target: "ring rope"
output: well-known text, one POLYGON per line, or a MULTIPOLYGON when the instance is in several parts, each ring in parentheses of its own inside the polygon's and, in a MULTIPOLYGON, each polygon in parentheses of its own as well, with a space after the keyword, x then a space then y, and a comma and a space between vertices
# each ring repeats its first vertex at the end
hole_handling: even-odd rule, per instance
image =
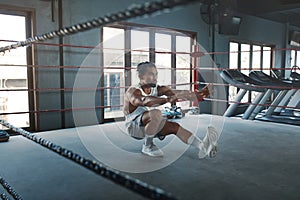
POLYGON ((4 200, 10 200, 6 194, 2 193, 0 196, 1 199, 4 200))
POLYGON ((55 144, 30 132, 26 131, 22 128, 18 128, 8 123, 3 120, 0 120, 0 124, 18 133, 28 139, 66 158, 94 172, 99 175, 112 181, 145 197, 153 199, 176 199, 172 194, 168 193, 161 189, 139 180, 123 174, 117 170, 111 169, 101 163, 88 159, 61 146, 55 144))
POLYGON ((181 6, 199 1, 197 0, 166 0, 160 1, 147 2, 143 4, 132 5, 131 7, 113 14, 108 14, 103 17, 101 17, 81 23, 77 24, 54 31, 49 32, 41 35, 29 38, 24 41, 20 41, 14 44, 10 45, 0 48, 0 52, 3 52, 20 47, 26 46, 35 42, 48 40, 56 37, 60 37, 77 33, 89 30, 106 25, 116 22, 126 20, 137 17, 142 16, 149 15, 155 13, 160 13, 157 11, 164 12, 168 12, 172 8, 179 6, 181 6))
POLYGON ((10 198, 4 193, 3 192, 0 196, 1 199, 4 200, 10 200, 10 198))
MULTIPOLYGON (((119 69, 130 70, 134 70, 137 68, 135 67, 113 67, 107 66, 109 67, 91 66, 60 66, 40 65, 31 65, 11 64, 0 64, 0 67, 21 67, 36 68, 40 68, 51 69, 49 68, 58 69, 64 68, 67 69, 97 69, 101 68, 106 69, 119 69)), ((202 66, 201 68, 196 66, 195 67, 189 68, 186 67, 170 68, 157 67, 157 69, 170 70, 188 70, 207 71, 212 71, 231 70, 252 70, 257 71, 262 70, 260 67, 248 69, 250 68, 244 68, 236 69, 228 68, 224 67, 220 68, 208 66, 209 67, 202 66)), ((265 70, 284 70, 289 71, 294 69, 293 67, 285 68, 273 68, 267 67, 269 68, 263 68, 264 71, 265 70)))
POLYGON ((269 104, 265 103, 267 104, 264 104, 248 102, 240 102, 228 100, 221 99, 207 98, 202 98, 205 100, 214 102, 218 102, 233 103, 238 103, 240 105, 252 105, 266 107, 284 108, 285 110, 285 108, 292 109, 297 109, 296 107, 290 106, 282 106, 269 104))
POLYGON ((54 109, 50 110, 48 109, 36 111, 30 111, 16 112, 12 112, 0 113, 0 117, 2 115, 19 114, 35 113, 39 113, 56 112, 64 112, 79 111, 83 111, 99 109, 108 108, 119 108, 124 106, 122 105, 112 105, 108 106, 100 106, 90 107, 76 108, 72 108, 58 109, 54 109))
MULTIPOLYGON (((45 88, 27 89, 23 89, 25 88, 19 89, 0 89, 0 92, 19 91, 38 92, 45 92, 64 91, 71 91, 69 92, 78 91, 99 91, 107 89, 126 89, 132 86, 106 86, 106 87, 88 88, 45 88)), ((178 86, 191 85, 204 84, 208 84, 210 83, 199 82, 196 82, 192 83, 183 83, 173 84, 165 85, 171 87, 178 86)), ((224 84, 227 85, 229 84, 224 84)))
MULTIPOLYGON (((88 88, 90 87, 82 88, 43 88, 29 89, 25 88, 15 89, 0 89, 0 92, 8 92, 17 91, 22 92, 20 91, 35 92, 56 92, 61 91, 70 92, 89 91, 100 91, 110 89, 126 89, 132 86, 105 86, 107 87, 88 88)), ((197 82, 189 83, 182 83, 165 85, 171 87, 188 85, 207 84, 211 84, 215 86, 232 86, 239 87, 245 85, 243 84, 238 84, 218 83, 213 83, 201 82, 195 81, 197 82)), ((261 88, 272 89, 277 90, 281 89, 283 90, 296 89, 300 89, 299 85, 282 86, 266 85, 257 85, 254 87, 261 88)))
MULTIPOLYGON (((0 183, 7 192, 16 200, 22 200, 21 196, 9 185, 7 181, 3 180, 5 179, 0 176, 0 183)), ((1 197, 3 195, 2 193, 1 197)), ((5 195, 4 197, 7 195, 3 194, 5 195)))
MULTIPOLYGON (((10 112, 0 113, 0 116, 4 115, 21 114, 26 114, 31 113, 35 114, 39 113, 56 112, 63 112, 80 111, 84 111, 100 109, 107 108, 120 108, 124 106, 122 105, 111 105, 109 106, 98 106, 87 108, 89 107, 78 108, 74 108, 58 109, 33 111, 14 112, 10 112)), ((208 98, 203 98, 203 100, 214 102, 234 103, 237 103, 241 105, 253 105, 267 107, 273 107, 287 109, 297 109, 296 107, 290 106, 281 106, 277 105, 277 106, 270 104, 267 103, 263 104, 257 103, 257 104, 250 102, 240 102, 229 100, 220 99, 208 98)), ((178 102, 187 101, 185 100, 178 100, 178 102)))
MULTIPOLYGON (((151 52, 173 54, 177 54, 175 53, 182 54, 190 54, 195 57, 199 57, 204 55, 223 54, 238 53, 257 52, 261 52, 261 50, 243 50, 239 51, 229 51, 209 52, 196 51, 192 52, 175 52, 169 51, 171 52, 165 51, 152 51, 151 52)), ((78 45, 66 44, 45 43, 43 43, 45 42, 35 42, 33 43, 37 45, 52 46, 66 47, 79 48, 85 48, 92 49, 96 48, 100 49, 100 48, 101 47, 95 46, 78 45)), ((149 52, 151 51, 150 50, 135 49, 131 49, 111 48, 104 48, 102 47, 101 49, 106 50, 123 50, 128 51, 145 52, 149 52)), ((294 47, 290 48, 275 48, 267 50, 268 49, 262 50, 263 52, 272 51, 281 51, 296 50, 300 50, 300 48, 298 47, 294 47)), ((18 42, 20 41, 12 40, 6 40, 0 39, 0 42, 18 42)))
MULTIPOLYGON (((236 51, 231 51, 211 52, 196 51, 192 52, 180 52, 166 51, 162 51, 135 49, 130 49, 110 48, 101 48, 97 46, 86 46, 80 45, 64 44, 44 43, 38 42, 34 42, 34 44, 49 46, 53 46, 78 48, 93 49, 98 48, 96 49, 111 50, 118 50, 118 51, 122 50, 134 52, 151 52, 163 54, 180 54, 189 55, 194 58, 201 57, 207 55, 216 55, 214 54, 220 55, 233 53, 252 52, 261 52, 261 50, 254 50, 236 51)), ((262 50, 264 52, 271 51, 279 51, 296 50, 300 50, 300 48, 294 47, 292 48, 273 48, 269 50, 262 50)), ((11 40, 0 40, 0 41, 11 42, 17 42, 19 41, 11 40)), ((0 51, 1 53, 1 49, 0 47, 0 51)), ((11 49, 10 47, 9 51, 11 49)))
MULTIPOLYGON (((21 114, 35 113, 60 112, 82 111, 94 110, 98 109, 109 108, 120 108, 124 106, 122 105, 112 105, 108 106, 97 106, 89 108, 85 107, 81 108, 74 108, 58 109, 46 110, 32 111, 14 112, 8 112, 0 113, 0 116, 4 115, 21 114)), ((281 106, 277 105, 277 106, 270 104, 267 103, 263 104, 257 103, 257 104, 250 102, 240 102, 229 100, 220 99, 208 98, 203 98, 203 100, 214 102, 234 103, 237 103, 241 105, 253 105, 267 107, 273 107, 287 109, 297 109, 297 107, 289 106, 281 106)), ((185 100, 179 100, 178 102, 187 101, 185 100)))

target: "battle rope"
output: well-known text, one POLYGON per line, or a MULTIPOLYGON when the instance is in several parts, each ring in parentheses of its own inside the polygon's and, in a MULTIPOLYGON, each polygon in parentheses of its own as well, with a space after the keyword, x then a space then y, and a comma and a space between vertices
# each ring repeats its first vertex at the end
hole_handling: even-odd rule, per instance
POLYGON ((85 158, 80 155, 69 150, 65 148, 55 144, 43 138, 37 136, 23 129, 15 127, 12 125, 0 119, 0 124, 39 144, 66 158, 75 162, 99 175, 104 177, 135 192, 145 197, 153 199, 176 199, 172 194, 168 193, 161 189, 141 181, 133 178, 128 175, 125 175, 116 170, 108 168, 102 164, 95 161, 85 158))
MULTIPOLYGON (((22 200, 22 199, 10 185, 0 176, 0 183, 7 192, 16 200, 22 200)), ((1 194, 1 198, 4 199, 10 199, 4 194, 5 193, 1 194)))
POLYGON ((133 5, 125 10, 112 14, 108 14, 103 17, 101 17, 81 23, 59 29, 60 30, 53 31, 37 36, 29 38, 24 41, 20 41, 14 44, 6 46, 0 48, 0 52, 3 52, 23 46, 26 46, 35 42, 48 40, 56 37, 60 37, 77 33, 89 30, 106 25, 116 22, 126 20, 137 17, 142 16, 149 15, 154 13, 158 13, 158 11, 164 12, 168 12, 172 8, 182 5, 189 4, 200 0, 163 0, 159 1, 148 2, 141 4, 133 5))

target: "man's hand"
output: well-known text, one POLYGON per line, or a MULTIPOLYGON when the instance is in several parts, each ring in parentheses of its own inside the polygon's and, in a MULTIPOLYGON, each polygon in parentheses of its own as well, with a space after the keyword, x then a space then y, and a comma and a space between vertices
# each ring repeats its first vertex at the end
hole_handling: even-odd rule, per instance
POLYGON ((208 97, 212 95, 211 93, 212 91, 212 86, 213 86, 212 84, 208 84, 208 85, 204 87, 201 91, 197 90, 195 90, 195 94, 198 100, 199 101, 203 101, 203 99, 208 97))

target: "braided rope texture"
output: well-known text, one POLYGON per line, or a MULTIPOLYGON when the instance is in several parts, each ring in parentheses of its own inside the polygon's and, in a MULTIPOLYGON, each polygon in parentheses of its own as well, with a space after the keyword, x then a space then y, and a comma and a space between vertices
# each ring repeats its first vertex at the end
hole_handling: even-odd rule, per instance
POLYGON ((3 52, 20 47, 26 46, 35 42, 39 42, 51 39, 55 37, 61 37, 89 30, 106 25, 117 22, 126 20, 137 17, 144 16, 148 16, 155 13, 159 14, 162 13, 170 12, 170 9, 179 6, 187 5, 188 4, 199 1, 200 0, 163 0, 159 1, 148 2, 141 4, 133 5, 126 9, 126 10, 111 14, 108 14, 103 17, 101 17, 81 23, 77 24, 67 27, 54 31, 49 32, 41 35, 32 37, 25 40, 26 41, 21 41, 14 44, 3 47, 0 48, 0 52, 3 52))
MULTIPOLYGON (((13 199, 18 200, 22 200, 22 199, 18 193, 17 195, 17 192, 8 184, 9 183, 5 181, 5 179, 0 176, 0 183, 3 187, 13 198, 13 199)), ((1 198, 4 199, 10 199, 4 194, 5 193, 1 194, 1 198)))
POLYGON ((0 196, 1 199, 4 200, 10 200, 10 198, 4 193, 3 192, 0 196))
POLYGON ((65 148, 55 144, 43 138, 37 136, 23 129, 15 127, 12 125, 0 119, 0 124, 39 144, 56 153, 94 172, 99 175, 108 179, 114 182, 141 195, 150 199, 177 199, 172 194, 168 193, 161 189, 129 176, 130 175, 125 175, 118 171, 113 169, 111 169, 104 165, 93 160, 90 160, 84 157, 65 148))

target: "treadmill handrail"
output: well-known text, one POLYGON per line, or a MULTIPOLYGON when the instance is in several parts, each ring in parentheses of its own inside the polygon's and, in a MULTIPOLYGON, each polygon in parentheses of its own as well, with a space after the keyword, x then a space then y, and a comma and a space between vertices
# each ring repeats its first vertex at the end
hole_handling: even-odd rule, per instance
POLYGON ((259 85, 264 86, 269 89, 282 90, 287 90, 292 89, 294 88, 292 83, 290 83, 284 82, 280 80, 270 76, 261 71, 251 71, 249 75, 249 77, 253 79, 259 83, 259 85))
POLYGON ((223 79, 227 83, 239 88, 252 91, 261 92, 266 92, 267 89, 263 87, 257 87, 257 85, 253 84, 256 82, 242 73, 236 70, 224 70, 220 72, 220 75, 223 79))

